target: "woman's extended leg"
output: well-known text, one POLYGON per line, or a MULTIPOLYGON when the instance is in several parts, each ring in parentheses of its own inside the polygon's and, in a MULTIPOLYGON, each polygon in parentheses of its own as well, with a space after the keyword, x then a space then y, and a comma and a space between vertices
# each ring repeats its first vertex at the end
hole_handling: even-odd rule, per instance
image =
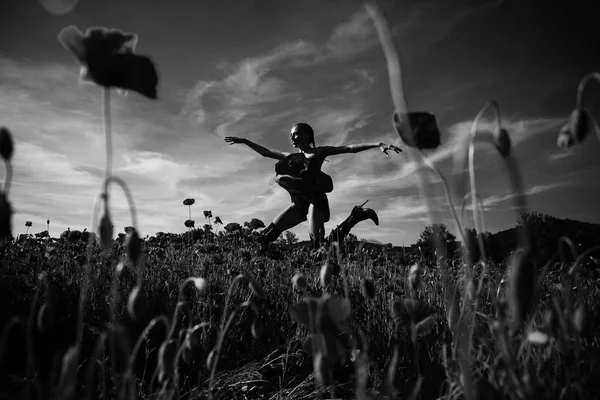
POLYGON ((355 206, 348 217, 329 234, 326 240, 327 245, 337 241, 341 245, 352 228, 360 222, 370 218, 376 225, 379 225, 378 217, 375 211, 369 208, 364 208, 359 206, 355 206))
POLYGON ((306 216, 302 215, 298 210, 296 206, 292 203, 278 215, 268 227, 263 230, 261 240, 261 251, 266 251, 270 242, 272 242, 278 238, 281 233, 298 225, 306 220, 306 216))
POLYGON ((309 207, 308 215, 309 229, 309 233, 314 249, 318 249, 325 240, 325 236, 324 217, 323 213, 316 208, 312 203, 309 207))

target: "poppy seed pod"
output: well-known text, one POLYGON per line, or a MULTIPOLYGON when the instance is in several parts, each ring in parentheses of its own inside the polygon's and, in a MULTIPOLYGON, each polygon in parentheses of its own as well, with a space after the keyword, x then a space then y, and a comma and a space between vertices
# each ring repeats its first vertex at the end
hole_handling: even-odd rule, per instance
POLYGON ((186 364, 190 364, 192 360, 193 351, 191 342, 190 335, 187 335, 182 345, 183 346, 181 356, 183 360, 186 364))
POLYGON ((14 146, 11 133, 6 127, 0 127, 0 154, 4 160, 8 162, 12 157, 14 150, 14 146))
POLYGON ((573 136, 576 142, 580 143, 583 142, 588 134, 590 125, 590 117, 586 110, 582 109, 575 109, 571 114, 569 119, 568 124, 569 129, 573 136))
POLYGON ((409 137, 407 132, 402 129, 402 121, 397 113, 393 113, 393 123, 394 127, 404 143, 409 146, 420 150, 427 149, 436 149, 440 144, 440 134, 435 115, 428 112, 408 112, 403 115, 403 118, 407 118, 412 130, 413 138, 409 137))
POLYGON ((413 265, 410 269, 408 276, 408 281, 410 285, 413 290, 417 290, 420 284, 421 274, 421 270, 418 264, 418 263, 413 265))
POLYGON ((158 371, 159 369, 158 378, 159 382, 162 383, 167 380, 173 375, 174 371, 174 364, 176 352, 176 340, 165 340, 161 345, 159 349, 158 358, 158 371))
POLYGON ((138 234, 137 230, 133 229, 129 234, 128 233, 125 245, 127 252, 129 258, 134 265, 136 264, 141 254, 142 246, 142 241, 138 234))
POLYGON ((252 336, 256 339, 260 339, 263 335, 265 331, 265 325, 261 318, 257 317, 253 321, 251 325, 251 332, 252 336))
POLYGON ((111 248, 113 235, 113 226, 107 209, 102 217, 99 226, 99 235, 100 243, 101 247, 105 250, 109 250, 111 248))
POLYGON ((321 268, 320 273, 320 282, 322 287, 324 288, 328 286, 331 282, 331 281, 333 274, 333 268, 329 262, 325 262, 321 268))
POLYGON ((559 133, 557 137, 557 147, 563 149, 569 148, 573 146, 575 143, 575 139, 569 128, 569 124, 567 122, 559 131, 559 133))
POLYGON ((48 332, 52 328, 54 321, 54 311, 52 306, 48 303, 44 303, 40 308, 37 315, 37 326, 38 330, 44 333, 48 332))
POLYGON ((262 287, 258 282, 251 278, 249 278, 249 287, 254 295, 259 298, 262 299, 265 297, 265 293, 263 288, 262 287))
POLYGON ((535 286, 535 271, 534 266, 528 256, 524 251, 518 251, 513 256, 512 269, 509 276, 508 299, 509 304, 512 313, 515 329, 519 329, 523 324, 531 309, 535 286))
POLYGON ((362 288, 361 286, 363 296, 370 299, 374 298, 375 294, 375 287, 372 281, 373 280, 367 279, 369 278, 364 278, 362 281, 362 288))
POLYGON ((63 356, 60 377, 60 393, 63 398, 72 398, 75 392, 77 385, 77 374, 79 366, 79 348, 76 346, 70 346, 63 356))
POLYGON ((0 238, 4 237, 8 238, 12 237, 12 216, 13 212, 9 201, 4 192, 0 191, 0 238))
POLYGON ((307 282, 306 277, 303 273, 298 273, 293 276, 292 281, 293 289, 296 290, 301 291, 305 290, 307 286, 307 282))
POLYGON ((493 133, 494 140, 496 148, 503 157, 507 157, 510 153, 511 145, 511 141, 508 132, 505 128, 501 127, 496 127, 493 133))
POLYGON ((586 317, 585 306, 582 304, 580 304, 575 311, 573 317, 573 325, 576 331, 581 334, 585 329, 585 323, 586 317))
POLYGON ((204 294, 206 291, 208 287, 208 283, 206 279, 201 277, 194 277, 196 278, 191 278, 192 282, 193 282, 195 287, 200 294, 204 294))
POLYGON ((147 302, 146 294, 141 285, 136 285, 132 290, 129 296, 127 306, 128 312, 131 319, 135 321, 139 321, 144 315, 146 310, 147 302))
POLYGON ((213 350, 211 350, 206 360, 206 366, 208 370, 211 370, 217 359, 217 352, 214 348, 213 350))

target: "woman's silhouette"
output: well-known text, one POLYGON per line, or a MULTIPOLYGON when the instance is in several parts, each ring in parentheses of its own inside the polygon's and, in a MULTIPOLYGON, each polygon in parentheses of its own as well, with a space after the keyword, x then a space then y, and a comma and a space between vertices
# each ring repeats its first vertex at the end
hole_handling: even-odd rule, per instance
POLYGON ((316 146, 313 129, 307 123, 297 123, 291 129, 290 138, 292 145, 300 151, 293 153, 286 153, 270 150, 244 138, 232 137, 225 137, 225 141, 231 144, 243 143, 263 156, 278 160, 275 167, 277 183, 289 192, 292 203, 276 217, 270 225, 263 230, 262 243, 263 252, 267 247, 269 243, 277 239, 281 233, 298 225, 308 219, 310 236, 314 247, 318 248, 326 242, 338 241, 342 242, 353 226, 362 221, 371 218, 378 226, 378 219, 374 210, 358 206, 354 207, 349 217, 341 224, 325 240, 324 223, 329 221, 330 215, 327 193, 333 191, 333 183, 330 177, 320 170, 326 157, 342 154, 356 153, 371 149, 378 148, 387 155, 389 150, 400 154, 401 149, 396 146, 383 143, 363 144, 358 144, 343 146, 316 146))

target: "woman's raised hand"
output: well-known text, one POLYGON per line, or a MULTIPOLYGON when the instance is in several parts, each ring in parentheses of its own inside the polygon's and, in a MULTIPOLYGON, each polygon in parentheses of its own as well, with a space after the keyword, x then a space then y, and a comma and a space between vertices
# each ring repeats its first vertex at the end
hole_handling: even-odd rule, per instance
POLYGON ((388 151, 394 151, 397 153, 403 152, 402 151, 402 149, 401 149, 397 146, 389 144, 382 143, 381 142, 379 146, 381 150, 386 156, 389 156, 388 151))
POLYGON ((230 144, 238 144, 245 143, 243 142, 247 139, 236 137, 231 137, 229 136, 224 138, 224 140, 230 144))

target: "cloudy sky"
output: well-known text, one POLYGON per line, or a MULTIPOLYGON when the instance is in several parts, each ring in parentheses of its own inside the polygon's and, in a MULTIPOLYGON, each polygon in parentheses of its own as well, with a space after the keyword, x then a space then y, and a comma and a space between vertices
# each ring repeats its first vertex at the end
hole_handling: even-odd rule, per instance
MULTIPOLYGON (((105 26, 139 34, 136 52, 151 56, 160 71, 159 99, 153 102, 135 93, 112 96, 115 174, 125 180, 134 195, 142 235, 163 231, 182 232, 189 212, 182 202, 188 196, 197 200, 191 211, 197 225, 206 223, 201 211, 210 210, 225 222, 245 222, 256 216, 267 224, 289 203, 289 195, 274 182, 274 163, 243 145, 230 146, 223 141, 224 136, 242 136, 277 151, 292 151, 288 136, 292 123, 303 121, 314 126, 317 146, 381 142, 403 145, 391 124, 392 108, 385 59, 372 23, 359 0, 234 0, 204 1, 81 0, 68 15, 53 15, 36 0, 3 0, 0 6, 0 124, 9 127, 15 138, 14 177, 10 197, 14 209, 13 234, 24 233, 26 220, 33 221, 33 232, 45 229, 48 218, 52 236, 67 228, 89 230, 93 205, 102 183, 105 163, 101 89, 78 83, 79 66, 55 38, 62 27, 73 24, 83 31, 92 26, 105 26)), ((497 100, 514 145, 513 151, 522 173, 530 209, 558 217, 600 223, 599 206, 600 146, 594 137, 566 152, 556 149, 556 133, 574 106, 577 85, 585 74, 600 70, 599 42, 593 17, 580 0, 555 0, 553 8, 540 1, 499 0, 389 1, 377 2, 390 21, 404 61, 405 88, 410 108, 435 113, 442 133, 442 146, 426 155, 450 179, 456 143, 469 132, 473 117, 488 100, 497 100)), ((322 168, 334 178, 335 190, 329 196, 333 214, 327 231, 346 218, 352 207, 365 201, 379 213, 380 227, 365 221, 352 231, 359 237, 386 243, 413 244, 430 220, 418 191, 415 167, 404 153, 386 156, 377 149, 332 157, 322 168)), ((487 142, 476 146, 477 187, 484 204, 486 226, 491 233, 515 226, 514 196, 501 158, 487 142)), ((111 190, 113 222, 118 233, 131 223, 126 198, 116 185, 111 190)), ((437 220, 455 230, 439 179, 432 181, 437 220)), ((591 85, 587 103, 598 113, 597 86, 591 85)), ((303 240, 308 238, 307 222, 293 229, 303 240)), ((55 8, 66 0, 43 0, 55 8)))

